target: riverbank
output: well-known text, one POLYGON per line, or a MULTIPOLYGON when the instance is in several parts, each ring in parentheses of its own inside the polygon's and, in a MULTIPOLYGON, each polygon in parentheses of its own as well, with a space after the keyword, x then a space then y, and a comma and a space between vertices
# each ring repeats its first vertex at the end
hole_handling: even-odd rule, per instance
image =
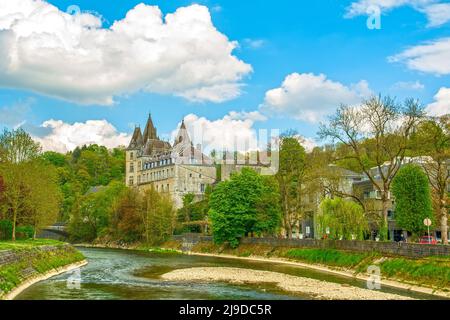
POLYGON ((0 242, 0 300, 8 300, 12 299, 25 289, 35 283, 65 272, 75 269, 87 264, 87 262, 82 254, 71 245, 54 241, 50 242, 0 242))
MULTIPOLYGON (((375 253, 360 253, 332 250, 285 248, 277 248, 260 245, 242 245, 235 249, 224 246, 219 246, 212 243, 199 243, 192 248, 191 254, 215 257, 277 263, 296 266, 356 279, 366 281, 370 276, 367 272, 369 266, 376 266, 380 268, 382 285, 435 296, 450 299, 450 258, 433 258, 415 259, 417 260, 385 256, 375 253)), ((176 248, 178 244, 170 241, 165 247, 176 248)))
POLYGON ((274 284, 279 288, 288 292, 303 294, 317 298, 315 299, 336 300, 408 300, 410 299, 399 295, 382 292, 375 290, 370 290, 361 288, 308 278, 295 276, 276 272, 236 268, 218 267, 205 267, 203 268, 192 268, 175 270, 162 275, 162 279, 169 281, 188 281, 211 282, 226 282, 234 284, 256 284, 263 283, 274 284))
MULTIPOLYGON (((405 280, 412 277, 407 275, 403 278, 391 276, 385 276, 384 270, 393 263, 398 263, 399 260, 405 265, 405 260, 386 257, 371 253, 362 255, 358 253, 340 251, 336 252, 320 250, 321 254, 316 256, 310 254, 318 252, 313 250, 298 251, 298 249, 286 248, 275 248, 268 246, 256 246, 242 245, 235 250, 225 246, 218 246, 211 243, 200 243, 191 248, 189 252, 181 251, 182 244, 178 241, 170 241, 165 243, 159 248, 153 248, 140 244, 127 245, 111 243, 105 244, 80 244, 81 247, 119 249, 164 253, 175 253, 209 257, 244 260, 251 261, 284 264, 313 270, 363 281, 368 280, 367 267, 371 265, 380 265, 382 280, 381 285, 394 288, 450 299, 450 290, 444 286, 431 286, 424 282, 405 280), (292 254, 288 257, 287 252, 292 254)), ((441 258, 443 264, 448 266, 443 269, 445 277, 450 277, 450 260, 441 258)), ((423 271, 429 269, 427 265, 423 267, 418 267, 415 273, 419 274, 423 271)), ((408 259, 407 263, 420 265, 422 260, 412 260, 408 259)), ((432 257, 424 260, 432 264, 437 262, 432 257)))

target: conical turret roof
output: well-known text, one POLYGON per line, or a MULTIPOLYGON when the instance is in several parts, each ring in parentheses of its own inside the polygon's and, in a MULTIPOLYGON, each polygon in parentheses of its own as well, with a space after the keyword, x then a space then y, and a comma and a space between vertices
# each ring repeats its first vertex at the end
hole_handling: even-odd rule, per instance
POLYGON ((133 134, 130 144, 128 148, 129 149, 137 149, 143 146, 144 145, 143 141, 143 137, 141 131, 142 130, 138 127, 136 127, 133 134))
POLYGON ((150 113, 149 116, 145 129, 143 137, 143 141, 145 145, 146 144, 148 140, 158 140, 157 131, 153 123, 152 118, 150 113))

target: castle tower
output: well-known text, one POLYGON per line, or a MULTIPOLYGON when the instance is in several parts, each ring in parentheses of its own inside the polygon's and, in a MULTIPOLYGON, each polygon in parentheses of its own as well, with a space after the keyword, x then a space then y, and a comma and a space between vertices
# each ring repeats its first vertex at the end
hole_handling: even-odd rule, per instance
POLYGON ((132 186, 136 185, 137 181, 138 170, 139 170, 137 161, 139 156, 139 152, 143 145, 143 138, 140 127, 136 127, 133 134, 131 141, 126 151, 126 180, 125 182, 127 186, 132 186))

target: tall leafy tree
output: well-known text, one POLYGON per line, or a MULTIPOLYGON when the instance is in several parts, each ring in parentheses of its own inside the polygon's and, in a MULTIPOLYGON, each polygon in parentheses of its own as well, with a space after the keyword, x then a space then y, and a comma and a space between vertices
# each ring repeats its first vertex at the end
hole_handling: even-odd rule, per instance
POLYGON ((279 163, 279 169, 276 175, 277 180, 279 185, 281 205, 283 213, 283 228, 289 238, 291 238, 294 226, 297 225, 302 217, 303 185, 304 187, 307 166, 306 161, 306 152, 295 133, 289 133, 282 137, 280 142, 279 163))
POLYGON ((281 222, 281 211, 279 205, 279 195, 276 183, 272 177, 263 177, 253 170, 248 168, 244 168, 241 173, 233 174, 230 180, 222 182, 216 186, 211 195, 209 201, 210 209, 209 214, 213 232, 214 240, 218 243, 228 242, 233 248, 239 244, 239 239, 253 233, 260 235, 272 235, 277 233, 281 222))
POLYGON ((440 223, 442 240, 444 244, 448 244, 448 217, 450 206, 450 199, 448 189, 448 185, 450 182, 450 114, 439 118, 433 118, 427 119, 421 123, 417 131, 413 136, 414 146, 414 155, 418 156, 422 156, 423 162, 422 166, 426 173, 431 187, 434 201, 434 206, 436 210, 436 215, 440 223))
POLYGON ((151 188, 145 192, 142 202, 141 217, 141 221, 144 228, 144 237, 147 243, 152 244, 160 244, 169 238, 173 233, 176 221, 176 214, 173 202, 169 195, 160 193, 153 188, 151 188))
POLYGON ((431 194, 428 179, 422 168, 416 165, 406 165, 400 169, 399 173, 394 179, 392 185, 392 191, 395 198, 396 207, 395 212, 396 222, 398 226, 412 233, 416 236, 425 231, 428 228, 423 224, 424 219, 429 218, 434 221, 433 216, 431 194))
MULTIPOLYGON (((411 135, 417 127, 424 114, 423 109, 419 102, 412 99, 406 100, 404 104, 399 104, 389 97, 375 96, 363 102, 362 107, 341 106, 327 124, 322 124, 318 135, 324 139, 329 139, 346 147, 345 159, 351 160, 358 170, 366 175, 381 196, 382 210, 382 225, 387 225, 389 204, 390 200, 389 195, 391 185, 401 166, 408 151, 411 147, 410 142, 411 135)), ((381 238, 387 238, 387 232, 383 233, 381 238)))

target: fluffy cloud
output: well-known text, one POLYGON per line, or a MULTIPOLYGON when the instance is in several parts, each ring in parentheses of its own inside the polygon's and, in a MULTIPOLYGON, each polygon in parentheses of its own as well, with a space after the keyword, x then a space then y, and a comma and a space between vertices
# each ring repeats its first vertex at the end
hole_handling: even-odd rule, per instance
POLYGON ((118 132, 114 126, 105 120, 89 120, 83 123, 79 123, 69 124, 59 120, 47 120, 40 126, 48 132, 42 136, 32 136, 36 141, 40 142, 45 151, 55 151, 63 153, 74 150, 77 146, 97 144, 112 148, 120 146, 127 146, 131 139, 131 136, 127 134, 118 132))
POLYGON ((238 43, 231 41, 214 27, 207 6, 194 5, 180 8, 174 13, 164 16, 158 7, 140 4, 129 11, 124 19, 114 22, 110 28, 103 28, 101 18, 89 13, 69 14, 42 0, 0 1, 0 86, 25 89, 83 104, 113 104, 115 96, 128 94, 140 90, 162 94, 172 94, 194 101, 205 101, 220 102, 237 97, 241 90, 240 80, 252 71, 251 67, 232 54, 238 43))
POLYGON ((371 95, 371 91, 368 86, 368 83, 364 80, 354 85, 346 86, 340 83, 328 79, 324 74, 316 75, 311 73, 305 74, 294 73, 287 76, 280 87, 266 92, 265 99, 261 109, 266 112, 275 113, 293 117, 296 119, 315 123, 321 121, 328 115, 334 112, 340 104, 345 104, 352 105, 359 104, 363 98, 371 95))
POLYGON ((415 46, 408 49, 399 54, 388 58, 389 62, 398 62, 405 63, 409 69, 440 75, 445 75, 450 74, 450 38, 443 38, 421 45, 415 46))
POLYGON ((448 88, 442 87, 435 96, 434 98, 435 102, 432 103, 427 106, 426 111, 428 115, 433 116, 441 116, 445 115, 450 114, 450 88, 448 88))
POLYGON ((345 17, 350 18, 357 16, 368 14, 371 8, 376 7, 383 11, 389 11, 404 6, 409 6, 426 15, 428 20, 428 27, 438 27, 450 21, 450 3, 443 3, 438 0, 358 0, 360 1, 353 2, 347 9, 345 17))
MULTIPOLYGON (((242 151, 255 150, 260 147, 259 132, 252 127, 257 122, 266 120, 266 117, 256 111, 250 112, 237 112, 233 111, 220 119, 212 120, 192 114, 187 115, 184 119, 187 128, 194 145, 201 144, 204 151, 207 153, 213 150, 227 150, 231 152, 235 150, 242 151)), ((177 129, 172 132, 172 139, 174 139, 178 131, 177 129)), ((266 140, 264 146, 268 143, 266 140)), ((267 135, 270 136, 270 131, 267 135)))

